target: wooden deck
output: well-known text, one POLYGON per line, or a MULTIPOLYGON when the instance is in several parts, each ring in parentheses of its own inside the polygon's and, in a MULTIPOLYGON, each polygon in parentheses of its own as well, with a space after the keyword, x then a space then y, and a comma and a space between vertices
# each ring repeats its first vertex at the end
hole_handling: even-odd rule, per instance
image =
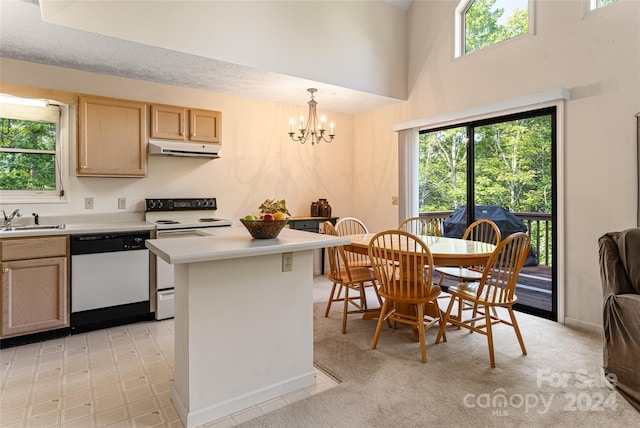
MULTIPOLYGON (((518 298, 518 303, 524 305, 547 311, 552 311, 552 270, 551 266, 539 265, 535 266, 525 267, 521 270, 516 288, 516 294, 518 298)), ((448 277, 443 281, 443 289, 449 286, 455 284, 455 279, 448 277)))

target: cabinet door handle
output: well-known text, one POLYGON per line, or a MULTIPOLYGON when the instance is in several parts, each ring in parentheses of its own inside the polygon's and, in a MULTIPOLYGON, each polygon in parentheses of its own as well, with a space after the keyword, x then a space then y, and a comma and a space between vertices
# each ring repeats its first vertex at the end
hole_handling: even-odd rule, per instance
POLYGON ((9 272, 9 268, 4 268, 2 269, 3 273, 5 273, 9 272))

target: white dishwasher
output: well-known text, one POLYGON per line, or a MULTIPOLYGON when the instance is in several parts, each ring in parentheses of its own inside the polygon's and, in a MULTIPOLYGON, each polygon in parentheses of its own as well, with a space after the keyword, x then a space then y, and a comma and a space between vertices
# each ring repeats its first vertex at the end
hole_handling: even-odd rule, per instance
POLYGON ((79 332, 133 322, 150 318, 149 277, 149 251, 145 246, 145 240, 150 238, 150 230, 141 231, 71 235, 70 245, 71 261, 71 324, 72 332, 79 332))

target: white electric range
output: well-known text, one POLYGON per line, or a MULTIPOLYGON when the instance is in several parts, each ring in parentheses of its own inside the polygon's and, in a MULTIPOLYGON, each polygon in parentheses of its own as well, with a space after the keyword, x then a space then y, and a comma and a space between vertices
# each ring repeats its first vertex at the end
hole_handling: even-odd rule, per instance
MULTIPOLYGON (((216 198, 187 198, 159 199, 145 199, 145 220, 156 225, 155 238, 160 239, 165 239, 181 237, 189 237, 203 235, 202 230, 217 227, 227 227, 232 225, 232 221, 215 217, 217 206, 216 198)), ((155 298, 155 316, 158 320, 174 317, 174 267, 152 254, 151 265, 151 280, 155 298)))

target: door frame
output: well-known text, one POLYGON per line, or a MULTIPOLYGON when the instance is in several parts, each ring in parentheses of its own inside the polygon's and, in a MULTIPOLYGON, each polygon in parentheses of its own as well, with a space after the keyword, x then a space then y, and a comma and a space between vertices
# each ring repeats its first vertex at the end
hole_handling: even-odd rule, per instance
MULTIPOLYGON (((393 127, 394 131, 399 132, 399 153, 407 152, 407 142, 402 131, 413 130, 414 139, 411 143, 417 152, 419 131, 430 131, 455 125, 462 126, 466 123, 485 119, 552 107, 556 107, 556 160, 555 165, 556 193, 556 219, 555 223, 556 235, 555 267, 556 271, 556 321, 565 325, 565 281, 566 277, 565 262, 566 256, 565 199, 565 129, 566 101, 570 99, 570 92, 563 88, 546 92, 466 109, 398 124, 393 127)), ((411 186, 403 186, 401 198, 406 201, 417 200, 418 178, 418 156, 399 156, 398 178, 400 182, 412 181, 411 186)), ((410 208, 409 201, 405 210, 410 208)))
MULTIPOLYGON (((558 287, 559 280, 558 276, 557 255, 558 250, 557 245, 558 241, 557 232, 558 217, 557 213, 558 185, 557 165, 558 139, 558 133, 557 106, 538 108, 516 113, 496 116, 463 124, 467 132, 467 160, 466 164, 467 184, 475 182, 475 128, 513 121, 521 119, 547 116, 551 116, 551 152, 552 200, 551 215, 552 231, 551 236, 552 266, 552 291, 551 312, 533 307, 522 305, 518 303, 513 308, 520 311, 556 321, 558 317, 558 287)), ((466 207, 470 207, 470 201, 474 202, 473 206, 475 207, 475 185, 467 186, 466 207)), ((475 209, 466 209, 467 225, 475 221, 475 209)))

